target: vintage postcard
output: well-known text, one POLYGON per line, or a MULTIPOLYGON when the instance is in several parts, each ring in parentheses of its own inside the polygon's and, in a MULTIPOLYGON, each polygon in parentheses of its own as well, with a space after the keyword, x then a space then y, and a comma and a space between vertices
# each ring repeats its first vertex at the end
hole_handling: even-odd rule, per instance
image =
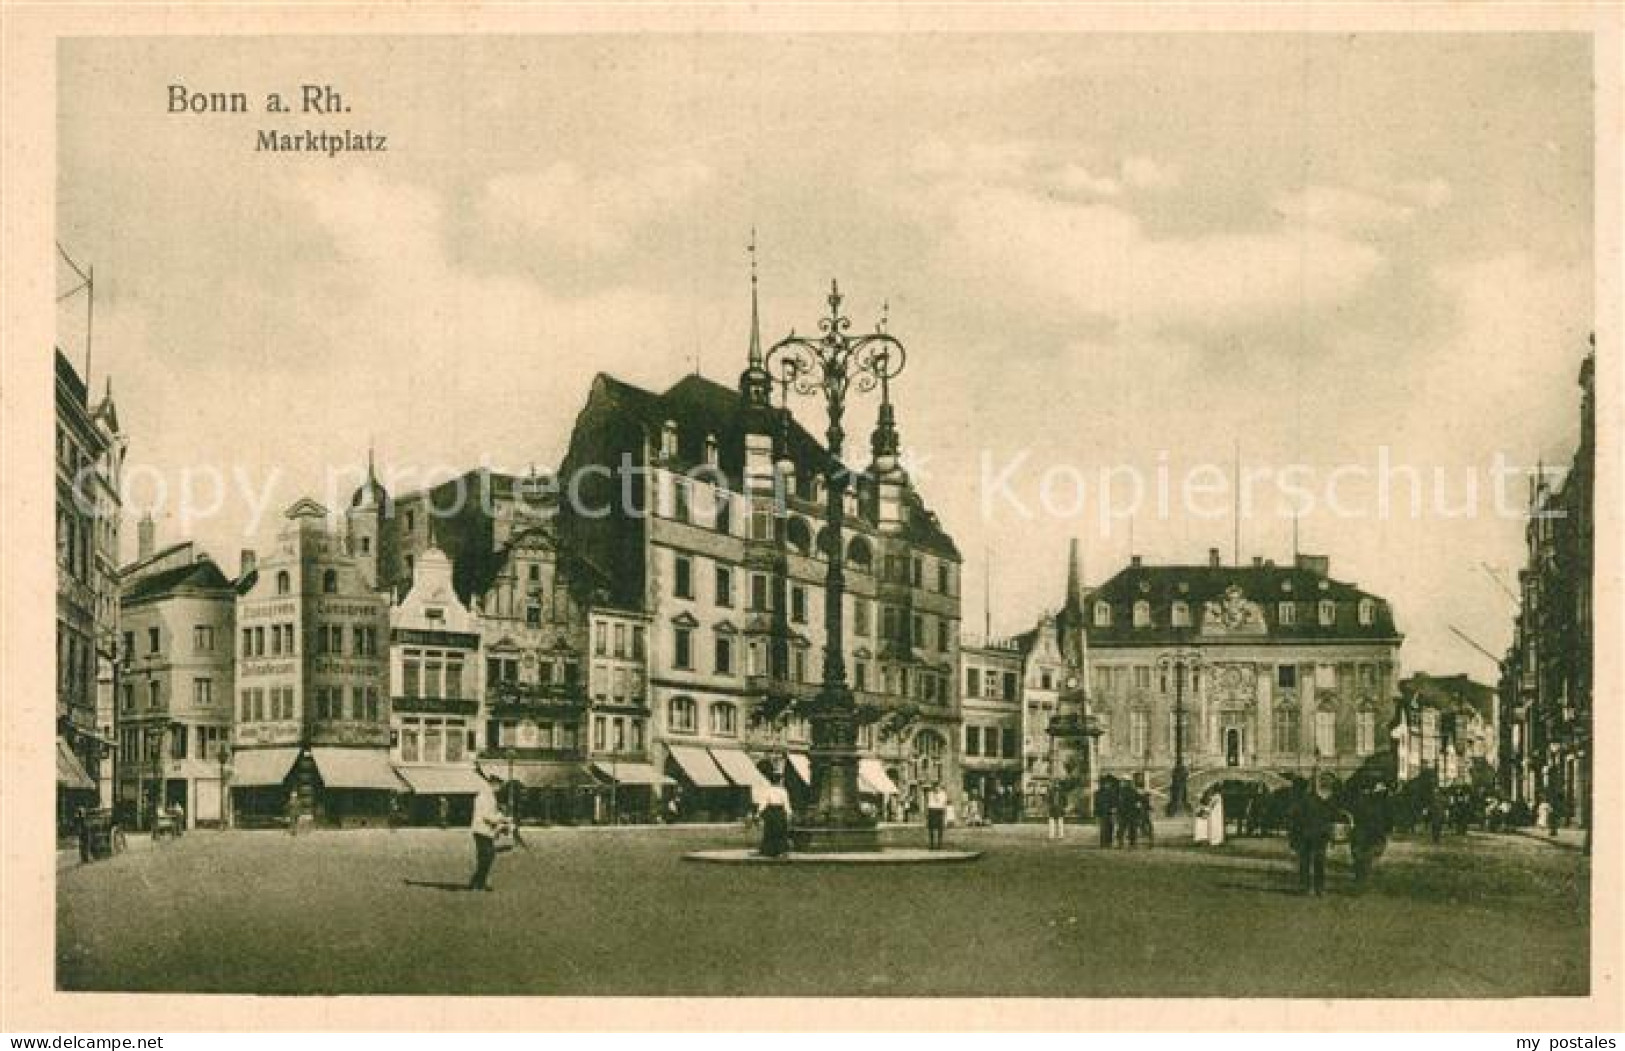
POLYGON ((75 1026, 400 1028, 423 997, 473 1027, 823 1026, 818 1000, 851 1000, 850 1026, 1212 1029, 1247 1001, 1246 1028, 1399 1026, 1404 1028, 1619 1028, 1618 706, 1618 571, 1618 11, 1400 8, 1394 25, 1357 10, 1121 12, 974 8, 468 8, 466 19, 381 7, 109 16, 9 11, 7 261, 9 301, 6 371, 8 889, 15 929, 3 1027, 75 1026), (484 997, 527 998, 511 1015, 459 1016, 484 997))

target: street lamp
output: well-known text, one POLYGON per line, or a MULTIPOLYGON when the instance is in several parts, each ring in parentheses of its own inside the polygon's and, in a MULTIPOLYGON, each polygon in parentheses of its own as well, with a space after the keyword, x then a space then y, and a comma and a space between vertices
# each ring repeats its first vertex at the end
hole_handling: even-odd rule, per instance
POLYGON ((1185 722, 1184 691, 1186 676, 1198 670, 1204 663, 1203 655, 1193 650, 1177 650, 1162 655, 1158 660, 1159 670, 1165 674, 1172 674, 1175 692, 1174 727, 1175 760, 1171 776, 1170 792, 1166 813, 1170 816, 1176 816, 1187 810, 1186 788, 1189 773, 1185 762, 1185 722))
POLYGON ((862 851, 878 849, 876 822, 863 815, 859 807, 856 704, 847 680, 844 656, 844 500, 849 480, 841 459, 844 440, 843 419, 848 393, 882 387, 882 424, 890 420, 889 382, 902 371, 907 358, 903 344, 884 332, 849 336, 850 320, 841 314, 842 294, 832 280, 828 317, 819 319, 820 337, 800 337, 793 332, 770 349, 766 357, 769 367, 786 378, 785 399, 792 384, 799 394, 823 397, 827 416, 826 513, 828 536, 825 593, 825 656, 821 686, 810 719, 812 734, 810 755, 817 798, 811 810, 797 813, 796 841, 799 849, 823 851, 862 851))

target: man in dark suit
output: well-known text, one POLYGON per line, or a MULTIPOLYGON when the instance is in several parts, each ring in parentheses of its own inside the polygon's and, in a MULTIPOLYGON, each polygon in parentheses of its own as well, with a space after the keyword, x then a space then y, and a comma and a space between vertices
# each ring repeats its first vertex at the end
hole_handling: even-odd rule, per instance
POLYGON ((1323 780, 1306 788, 1295 803, 1291 818, 1292 844, 1298 855, 1300 889, 1302 893, 1320 896, 1324 893, 1326 858, 1337 814, 1329 799, 1329 787, 1323 780))
POLYGON ((1116 780, 1109 775, 1101 777, 1095 800, 1096 816, 1099 827, 1099 842, 1101 847, 1110 848, 1114 842, 1114 822, 1116 802, 1116 780))

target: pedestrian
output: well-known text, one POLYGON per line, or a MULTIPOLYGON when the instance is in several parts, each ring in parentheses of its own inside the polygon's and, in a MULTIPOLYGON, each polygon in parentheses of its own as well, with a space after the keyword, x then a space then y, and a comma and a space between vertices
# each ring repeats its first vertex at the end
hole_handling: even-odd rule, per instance
POLYGON ((1101 778, 1095 801, 1096 816, 1099 827, 1099 845, 1103 848, 1111 848, 1114 842, 1114 818, 1116 806, 1116 779, 1108 775, 1101 778))
POLYGON ((1352 814, 1353 825, 1350 837, 1350 847, 1356 887, 1363 887, 1377 860, 1385 850, 1389 831, 1386 786, 1380 782, 1368 793, 1363 793, 1356 799, 1352 814))
POLYGON ((1324 890, 1326 854, 1332 837, 1336 814, 1329 800, 1330 786, 1323 780, 1301 792, 1293 808, 1290 823, 1290 842, 1298 858, 1300 893, 1321 896, 1324 890))
POLYGON ((789 824, 791 813, 791 804, 787 790, 783 787, 781 775, 773 774, 767 787, 761 790, 760 805, 760 817, 762 825, 762 833, 759 852, 764 857, 777 858, 785 856, 789 851, 789 824))
POLYGON ((926 794, 926 819, 928 838, 928 849, 937 850, 942 846, 946 822, 946 812, 948 803, 947 794, 940 783, 933 783, 926 794))
POLYGON ((1550 837, 1556 837, 1562 820, 1560 802, 1554 799, 1548 806, 1545 824, 1550 837))
POLYGON ((488 784, 475 794, 471 827, 475 851, 475 868, 468 886, 468 890, 492 891, 489 878, 496 852, 495 841, 506 825, 506 819, 500 810, 495 792, 488 784))
POLYGON ((1140 796, 1134 785, 1125 781, 1119 783, 1117 837, 1119 847, 1137 847, 1140 825, 1140 796))
POLYGON ((1443 801, 1435 795, 1428 804, 1428 816, 1431 841, 1435 844, 1441 843, 1446 816, 1443 801))
POLYGON ((291 837, 297 834, 301 812, 300 803, 297 791, 290 791, 288 795, 285 810, 288 830, 291 837))
POLYGON ((1049 787, 1047 803, 1048 823, 1048 838, 1052 840, 1059 840, 1064 838, 1065 795, 1059 783, 1052 781, 1049 787))
POLYGON ((1154 813, 1154 804, 1148 789, 1136 793, 1137 799, 1135 811, 1138 822, 1138 833, 1144 837, 1147 848, 1152 848, 1155 844, 1154 813))

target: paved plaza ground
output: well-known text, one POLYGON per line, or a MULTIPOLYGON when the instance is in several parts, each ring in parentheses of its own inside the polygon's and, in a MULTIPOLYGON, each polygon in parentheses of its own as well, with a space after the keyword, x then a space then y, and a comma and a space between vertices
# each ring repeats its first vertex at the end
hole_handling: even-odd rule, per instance
MULTIPOLYGON (((1450 836, 1442 846, 1402 839, 1391 845, 1371 889, 1354 894, 1344 850, 1335 855, 1326 898, 1298 897, 1284 840, 1239 840, 1219 849, 1166 841, 1153 850, 1102 851, 1083 827, 1055 844, 1032 825, 952 832, 949 844, 987 852, 968 864, 915 867, 726 866, 682 861, 684 851, 746 845, 748 833, 728 828, 529 830, 530 848, 499 857, 493 894, 463 892, 472 856, 467 831, 321 832, 296 838, 274 833, 191 833, 179 841, 58 873, 58 982, 63 989, 294 994, 459 993, 560 995, 1349 996, 1472 997, 1586 993, 1590 862, 1577 851, 1524 836, 1450 836)), ((922 831, 888 832, 890 844, 918 846, 922 831)))

